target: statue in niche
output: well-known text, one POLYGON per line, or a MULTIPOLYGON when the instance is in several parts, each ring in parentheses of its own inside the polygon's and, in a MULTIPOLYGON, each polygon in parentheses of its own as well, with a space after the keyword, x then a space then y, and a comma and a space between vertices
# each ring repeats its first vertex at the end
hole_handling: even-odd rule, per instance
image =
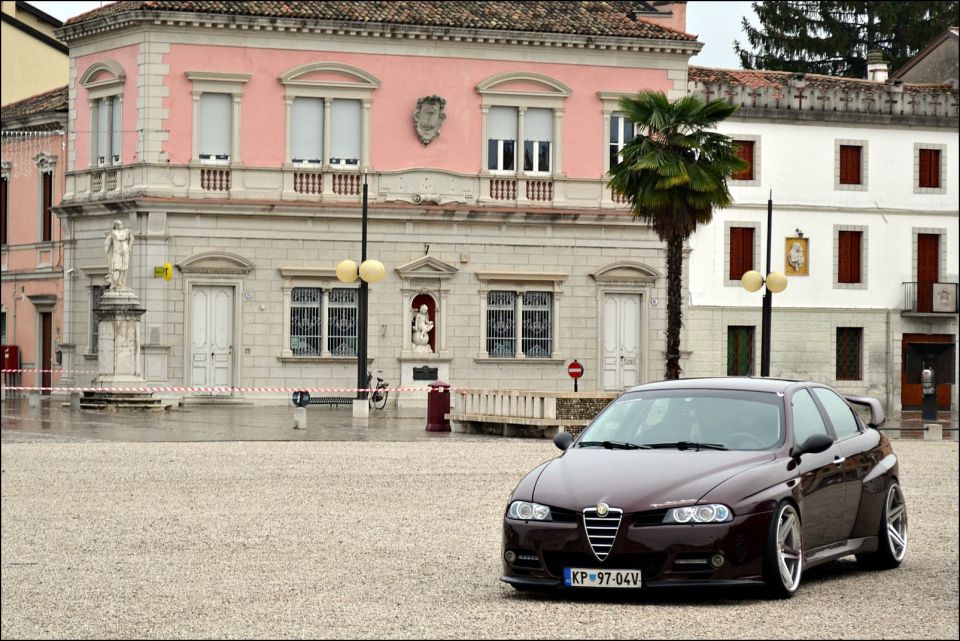
POLYGON ((413 332, 412 334, 413 350, 416 353, 432 353, 430 342, 429 332, 433 330, 435 323, 429 320, 428 309, 427 304, 422 304, 415 316, 412 328, 413 332))
POLYGON ((123 290, 128 289, 126 285, 126 275, 129 267, 129 263, 134 237, 130 230, 124 229, 120 220, 115 220, 111 231, 107 233, 104 247, 108 260, 108 270, 107 280, 110 290, 123 290))
POLYGON ((417 134, 421 143, 426 145, 439 135, 441 123, 446 117, 444 110, 446 100, 439 96, 434 95, 419 98, 413 117, 417 134))

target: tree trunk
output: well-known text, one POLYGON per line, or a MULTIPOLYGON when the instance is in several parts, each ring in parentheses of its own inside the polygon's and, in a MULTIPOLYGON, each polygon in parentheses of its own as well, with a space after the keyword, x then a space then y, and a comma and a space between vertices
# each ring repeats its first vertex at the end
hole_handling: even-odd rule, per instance
POLYGON ((682 369, 679 364, 680 354, 680 332, 682 324, 682 269, 684 236, 677 235, 667 241, 667 297, 666 364, 665 379, 679 379, 682 369))

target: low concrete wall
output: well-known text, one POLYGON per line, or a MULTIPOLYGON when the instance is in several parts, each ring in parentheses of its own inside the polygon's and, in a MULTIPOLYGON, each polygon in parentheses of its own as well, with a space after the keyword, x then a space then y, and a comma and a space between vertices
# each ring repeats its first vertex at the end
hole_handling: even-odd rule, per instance
POLYGON ((551 438, 560 431, 568 431, 577 434, 611 401, 619 396, 620 392, 549 392, 514 390, 465 389, 453 395, 453 407, 447 416, 454 431, 469 433, 500 434, 513 437, 536 437, 551 438))

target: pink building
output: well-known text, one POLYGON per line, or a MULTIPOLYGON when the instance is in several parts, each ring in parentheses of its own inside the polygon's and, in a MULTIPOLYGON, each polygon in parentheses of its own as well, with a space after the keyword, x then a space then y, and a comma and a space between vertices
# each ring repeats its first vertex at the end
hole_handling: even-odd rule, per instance
MULTIPOLYGON (((73 19, 59 33, 70 46, 70 122, 63 218, 69 267, 77 272, 66 284, 67 311, 64 356, 73 371, 97 361, 95 308, 106 270, 102 236, 118 219, 137 236, 128 281, 144 304, 142 357, 147 381, 199 389, 176 396, 218 395, 209 387, 345 387, 355 382, 359 317, 357 286, 339 283, 333 269, 344 258, 359 260, 362 184, 369 190, 369 256, 386 264, 387 277, 370 288, 368 357, 393 383, 418 384, 438 379, 464 386, 569 389, 566 364, 576 358, 585 368, 582 389, 613 390, 661 377, 665 255, 660 241, 609 194, 605 174, 632 132, 616 101, 641 89, 660 89, 673 98, 686 93, 688 60, 702 45, 684 31, 684 3, 531 2, 116 3, 73 19), (412 325, 419 306, 426 305, 432 327, 428 346, 413 341, 412 325), (173 280, 155 279, 156 267, 173 264, 173 280)), ((257 399, 288 396, 251 393, 257 399)))
POLYGON ((64 184, 66 139, 64 134, 67 112, 67 87, 61 88, 6 105, 2 109, 2 192, 0 198, 2 209, 0 264, 2 276, 1 317, 3 369, 27 369, 22 373, 5 373, 7 383, 49 388, 56 380, 61 359, 60 352, 63 339, 63 241, 60 223, 53 210, 60 202, 64 184))

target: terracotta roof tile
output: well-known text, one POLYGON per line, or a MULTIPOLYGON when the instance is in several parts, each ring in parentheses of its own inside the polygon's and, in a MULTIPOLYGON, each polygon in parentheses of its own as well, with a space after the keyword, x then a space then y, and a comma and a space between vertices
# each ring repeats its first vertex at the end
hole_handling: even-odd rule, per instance
POLYGON ((546 1, 542 0, 487 1, 431 0, 407 1, 367 0, 349 1, 223 1, 123 0, 69 19, 66 23, 67 28, 95 19, 138 10, 165 12, 191 12, 224 15, 292 18, 297 19, 480 29, 686 41, 695 41, 697 37, 644 21, 642 17, 656 12, 648 2, 617 0, 546 1))
POLYGON ((32 96, 22 100, 4 105, 0 111, 0 119, 5 122, 29 117, 46 113, 59 111, 66 112, 68 108, 68 87, 64 86, 53 90, 32 96))
MULTIPOLYGON (((797 72, 711 68, 691 66, 688 69, 688 81, 708 84, 742 85, 750 88, 785 87, 789 84, 790 79, 798 75, 797 72)), ((884 90, 886 83, 869 80, 807 73, 803 75, 807 87, 826 90, 831 89, 861 90, 874 88, 878 91, 884 90)), ((907 92, 924 92, 939 93, 957 90, 948 84, 905 84, 902 89, 907 92)))

